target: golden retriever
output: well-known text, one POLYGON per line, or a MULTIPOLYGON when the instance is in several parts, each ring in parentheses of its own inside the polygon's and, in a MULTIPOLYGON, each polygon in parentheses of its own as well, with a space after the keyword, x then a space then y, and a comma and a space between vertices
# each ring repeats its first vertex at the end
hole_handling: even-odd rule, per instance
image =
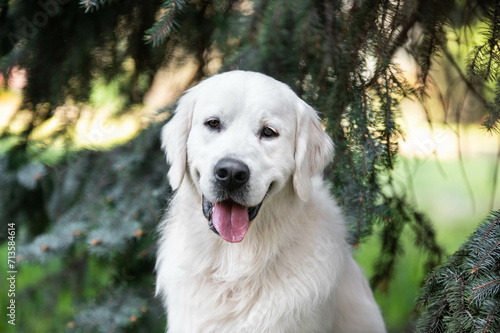
POLYGON ((156 270, 157 274, 156 288, 168 311, 168 333, 225 333, 246 332, 250 333, 333 332, 358 333, 385 332, 384 322, 366 279, 352 257, 341 212, 319 175, 333 156, 333 142, 322 129, 318 115, 286 85, 262 74, 242 71, 233 71, 211 77, 186 92, 179 102, 174 116, 165 126, 162 133, 162 144, 169 164, 168 179, 175 192, 166 217, 162 223, 156 270))

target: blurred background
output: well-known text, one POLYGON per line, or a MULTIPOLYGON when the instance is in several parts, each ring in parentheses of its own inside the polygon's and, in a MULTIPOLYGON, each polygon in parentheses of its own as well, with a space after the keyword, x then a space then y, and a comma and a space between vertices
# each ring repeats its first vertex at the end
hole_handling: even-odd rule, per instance
MULTIPOLYGON (((430 4, 423 1, 147 1, 83 1, 54 0, 38 1, 0 1, 0 215, 3 225, 15 224, 16 264, 16 326, 10 325, 4 315, 0 323, 1 332, 164 332, 166 319, 154 293, 155 229, 165 211, 171 191, 166 179, 167 168, 159 142, 160 127, 167 121, 181 92, 208 76, 231 69, 257 70, 287 83, 322 115, 325 127, 336 143, 336 156, 326 175, 332 182, 332 191, 347 214, 354 254, 370 278, 390 332, 413 332, 419 313, 414 301, 427 273, 460 248, 482 220, 500 206, 498 182, 500 155, 497 71, 499 67, 498 37, 500 7, 495 1, 446 1, 430 4)), ((0 272, 8 274, 9 239, 6 227, 0 231, 0 272)), ((8 281, 1 279, 0 309, 9 306, 8 281)))

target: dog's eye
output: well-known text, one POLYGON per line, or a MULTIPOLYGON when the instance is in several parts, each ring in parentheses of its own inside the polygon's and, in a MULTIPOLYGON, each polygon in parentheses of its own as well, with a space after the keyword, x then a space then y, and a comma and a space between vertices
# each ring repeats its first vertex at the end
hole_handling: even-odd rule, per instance
POLYGON ((263 128, 260 135, 262 139, 263 138, 271 138, 279 136, 278 132, 274 129, 268 126, 267 126, 263 128))
POLYGON ((221 125, 219 119, 215 118, 210 118, 212 119, 208 119, 204 124, 212 129, 219 130, 221 125))

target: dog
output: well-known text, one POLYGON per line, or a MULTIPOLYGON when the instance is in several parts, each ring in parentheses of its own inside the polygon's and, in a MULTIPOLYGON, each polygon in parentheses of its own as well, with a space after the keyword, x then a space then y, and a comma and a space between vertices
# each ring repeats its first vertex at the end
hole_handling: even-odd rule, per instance
POLYGON ((167 308, 167 330, 171 333, 235 333, 325 332, 366 333, 386 332, 384 322, 369 285, 360 268, 352 258, 341 211, 334 201, 320 175, 333 156, 332 140, 322 129, 320 120, 315 110, 298 97, 288 86, 264 74, 242 71, 231 71, 208 78, 186 92, 179 101, 173 117, 162 129, 162 145, 169 165, 168 178, 174 192, 167 215, 161 224, 156 269, 156 292, 167 308))

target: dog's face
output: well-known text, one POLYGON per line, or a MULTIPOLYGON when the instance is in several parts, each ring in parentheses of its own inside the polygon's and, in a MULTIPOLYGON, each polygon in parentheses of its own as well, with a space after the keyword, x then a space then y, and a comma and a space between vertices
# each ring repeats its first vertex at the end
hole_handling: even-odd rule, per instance
POLYGON ((174 118, 164 127, 162 135, 163 146, 167 154, 167 160, 171 165, 169 172, 169 180, 174 189, 178 188, 183 180, 192 182, 202 199, 202 209, 211 229, 231 243, 243 240, 252 220, 257 216, 261 205, 276 193, 283 189, 288 182, 292 182, 296 194, 305 202, 309 199, 311 188, 311 177, 322 170, 332 156, 333 148, 330 138, 322 131, 319 120, 314 110, 295 95, 288 86, 262 74, 238 71, 213 76, 188 91, 180 100, 174 118))

